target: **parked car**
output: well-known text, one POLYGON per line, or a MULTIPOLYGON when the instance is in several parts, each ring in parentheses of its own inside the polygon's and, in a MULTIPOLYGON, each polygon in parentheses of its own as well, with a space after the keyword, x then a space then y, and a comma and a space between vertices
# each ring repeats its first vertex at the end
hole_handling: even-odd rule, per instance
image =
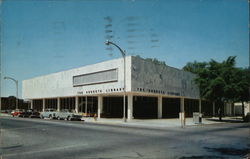
POLYGON ((46 118, 55 119, 56 117, 56 113, 57 113, 55 109, 45 109, 43 113, 42 111, 40 114, 40 118, 43 118, 41 119, 46 118))
POLYGON ((68 120, 81 120, 82 116, 71 112, 67 109, 64 109, 59 112, 56 112, 56 117, 59 121, 61 119, 68 120))
POLYGON ((30 118, 40 118, 40 113, 36 111, 33 111, 29 117, 30 118))
POLYGON ((24 111, 22 112, 17 116, 20 117, 29 117, 30 113, 31 112, 24 111))
POLYGON ((23 112, 25 111, 22 109, 15 109, 17 110, 13 110, 11 113, 11 114, 13 117, 18 116, 23 112))
POLYGON ((1 113, 10 114, 11 114, 12 110, 1 110, 1 113))
POLYGON ((40 113, 32 109, 29 109, 19 114, 19 117, 23 117, 36 118, 40 118, 40 113))

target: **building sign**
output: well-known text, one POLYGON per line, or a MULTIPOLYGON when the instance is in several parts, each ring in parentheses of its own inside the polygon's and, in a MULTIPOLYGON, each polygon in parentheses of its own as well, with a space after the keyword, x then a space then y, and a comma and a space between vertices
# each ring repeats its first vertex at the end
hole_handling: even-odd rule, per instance
POLYGON ((78 91, 77 94, 82 95, 83 95, 83 92, 82 91, 78 91))
POLYGON ((86 85, 99 84, 103 83, 114 82, 118 81, 118 69, 112 69, 108 70, 102 71, 91 73, 85 74, 74 76, 73 77, 73 86, 81 86, 86 85))

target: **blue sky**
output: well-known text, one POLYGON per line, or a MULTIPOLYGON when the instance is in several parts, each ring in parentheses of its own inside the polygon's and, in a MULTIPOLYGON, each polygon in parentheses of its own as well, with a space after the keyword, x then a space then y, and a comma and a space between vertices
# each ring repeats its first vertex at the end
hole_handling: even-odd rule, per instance
POLYGON ((139 55, 146 58, 156 58, 173 67, 182 68, 187 62, 200 61, 208 61, 212 59, 219 61, 225 60, 228 56, 237 56, 237 67, 248 67, 249 63, 248 3, 247 0, 73 0, 69 1, 65 0, 4 0, 1 4, 1 67, 2 73, 1 86, 1 95, 6 96, 15 95, 15 86, 13 82, 8 80, 3 80, 3 76, 9 76, 19 80, 19 97, 21 97, 21 81, 26 79, 51 73, 121 57, 120 52, 115 48, 110 48, 104 45, 105 40, 108 39, 116 43, 126 51, 128 55, 139 55))

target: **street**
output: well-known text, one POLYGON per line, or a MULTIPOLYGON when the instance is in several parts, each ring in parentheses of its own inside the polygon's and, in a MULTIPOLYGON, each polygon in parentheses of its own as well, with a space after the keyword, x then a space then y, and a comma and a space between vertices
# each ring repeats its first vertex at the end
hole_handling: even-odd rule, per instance
POLYGON ((245 158, 249 152, 250 144, 250 131, 248 123, 231 123, 217 124, 202 126, 192 126, 184 128, 166 128, 161 129, 139 128, 123 126, 93 124, 77 121, 68 121, 46 120, 22 118, 0 117, 0 126, 1 130, 0 143, 0 159, 43 159, 47 158, 59 159, 101 158, 111 158, 115 159, 132 158, 183 158, 245 158))

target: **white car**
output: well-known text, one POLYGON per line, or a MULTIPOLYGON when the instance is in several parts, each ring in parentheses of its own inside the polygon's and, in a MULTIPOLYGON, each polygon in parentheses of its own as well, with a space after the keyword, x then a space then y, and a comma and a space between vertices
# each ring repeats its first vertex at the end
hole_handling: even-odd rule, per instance
POLYGON ((64 109, 59 112, 56 112, 55 116, 58 120, 62 119, 67 120, 81 120, 82 116, 80 115, 75 114, 71 112, 67 109, 64 109))
POLYGON ((55 119, 56 117, 56 113, 57 113, 55 109, 45 109, 43 113, 42 111, 40 114, 40 118, 45 119, 43 118, 55 119))

